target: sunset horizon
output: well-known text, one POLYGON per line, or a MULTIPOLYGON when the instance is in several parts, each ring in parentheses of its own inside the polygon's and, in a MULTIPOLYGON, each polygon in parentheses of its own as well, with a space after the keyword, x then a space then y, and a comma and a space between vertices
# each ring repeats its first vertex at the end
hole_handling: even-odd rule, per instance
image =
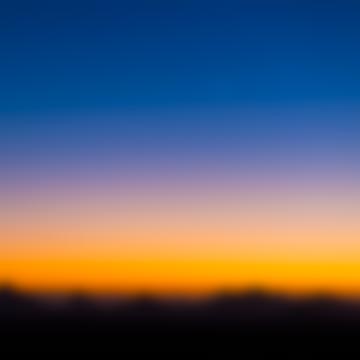
POLYGON ((121 1, 16 1, 0 10, 0 234, 0 288, 5 285, 30 293, 71 293, 167 296, 208 296, 226 291, 243 292, 256 288, 267 293, 300 296, 326 294, 349 298, 360 298, 360 21, 360 4, 350 1, 304 1, 295 3, 284 1, 121 1))

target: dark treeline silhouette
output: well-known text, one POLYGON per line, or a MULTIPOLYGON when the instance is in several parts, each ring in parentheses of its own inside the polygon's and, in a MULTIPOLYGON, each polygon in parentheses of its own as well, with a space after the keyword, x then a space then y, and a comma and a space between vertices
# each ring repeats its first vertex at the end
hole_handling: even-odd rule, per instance
POLYGON ((186 299, 165 299, 146 296, 139 296, 135 298, 102 298, 79 294, 73 294, 60 297, 20 293, 10 287, 1 287, 0 292, 0 332, 54 331, 77 332, 97 332, 101 331, 132 332, 150 331, 155 332, 206 330, 222 331, 233 330, 244 332, 275 330, 287 331, 326 332, 360 331, 360 301, 340 299, 325 295, 302 298, 289 297, 258 291, 251 291, 240 293, 224 293, 205 299, 192 300, 186 299))

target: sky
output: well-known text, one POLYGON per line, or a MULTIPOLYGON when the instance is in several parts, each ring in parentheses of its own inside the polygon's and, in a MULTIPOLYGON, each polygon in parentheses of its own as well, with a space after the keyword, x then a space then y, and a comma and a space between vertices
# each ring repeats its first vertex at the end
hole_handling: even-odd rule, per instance
POLYGON ((283 1, 279 0, 207 1, 151 1, 67 0, 59 1, 14 0, 1 2, 0 21, 0 281, 33 291, 67 291, 77 289, 93 292, 150 293, 205 293, 228 289, 259 287, 272 291, 301 292, 325 291, 340 294, 360 294, 360 262, 360 120, 360 4, 356 1, 283 1))

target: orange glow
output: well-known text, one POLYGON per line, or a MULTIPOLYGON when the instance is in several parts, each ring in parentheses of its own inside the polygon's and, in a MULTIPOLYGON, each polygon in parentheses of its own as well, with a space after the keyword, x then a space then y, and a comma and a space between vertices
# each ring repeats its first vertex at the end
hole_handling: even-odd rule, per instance
POLYGON ((159 294, 177 293, 194 294, 210 293, 219 290, 227 289, 242 290, 256 286, 273 291, 283 291, 293 293, 324 291, 350 295, 359 294, 358 281, 360 273, 360 263, 328 263, 310 262, 306 263, 282 262, 256 262, 196 260, 189 261, 181 260, 155 260, 141 259, 124 261, 107 259, 100 260, 60 259, 33 260, 1 261, 1 271, 3 280, 15 284, 21 288, 33 290, 60 291, 81 290, 93 292, 108 292, 131 293, 147 292, 159 294))
POLYGON ((360 213, 355 201, 359 194, 352 188, 340 195, 333 192, 331 197, 319 189, 310 193, 277 191, 257 193, 234 191, 192 194, 191 198, 174 195, 170 198, 163 196, 119 196, 110 191, 101 199, 80 194, 70 198, 55 196, 30 200, 25 198, 2 209, 0 228, 0 282, 10 283, 29 290, 111 292, 128 293, 147 292, 159 294, 177 293, 203 294, 229 288, 239 290, 255 286, 273 291, 296 293, 323 291, 341 294, 360 294, 360 227, 358 221, 360 213))

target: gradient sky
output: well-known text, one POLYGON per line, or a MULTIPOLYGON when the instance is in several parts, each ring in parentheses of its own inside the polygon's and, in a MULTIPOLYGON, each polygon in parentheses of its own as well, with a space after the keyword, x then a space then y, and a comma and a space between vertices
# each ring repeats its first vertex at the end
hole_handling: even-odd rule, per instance
POLYGON ((168 293, 173 292, 201 293, 226 288, 240 289, 255 286, 291 292, 323 291, 360 294, 360 4, 356 1, 226 1, 95 1, 12 1, 2 1, 0 14, 0 280, 33 290, 71 290, 168 293))

